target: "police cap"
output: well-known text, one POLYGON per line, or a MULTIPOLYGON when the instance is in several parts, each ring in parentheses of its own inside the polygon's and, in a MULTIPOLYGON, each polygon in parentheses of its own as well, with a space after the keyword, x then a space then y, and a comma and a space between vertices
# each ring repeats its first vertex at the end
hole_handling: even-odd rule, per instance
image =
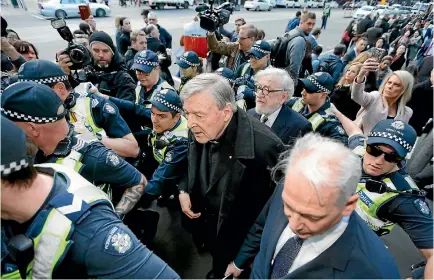
POLYGON ((318 72, 309 76, 305 79, 299 79, 307 93, 323 93, 321 92, 331 93, 334 87, 334 83, 333 79, 329 73, 323 72, 318 72))
POLYGON ((413 127, 399 120, 386 119, 379 122, 375 126, 368 135, 367 144, 386 144, 392 147, 400 157, 404 158, 412 149, 416 141, 417 136, 416 132, 413 127))
POLYGON ((232 83, 234 83, 237 77, 236 76, 234 72, 230 69, 225 67, 221 67, 215 71, 215 73, 221 76, 227 80, 228 81, 232 83))
POLYGON ((249 56, 253 57, 256 59, 260 59, 269 54, 271 54, 271 48, 270 44, 266 41, 262 40, 259 40, 254 43, 254 44, 250 49, 248 52, 249 54, 249 56))
POLYGON ((186 69, 190 67, 197 67, 201 65, 200 60, 198 56, 195 52, 191 51, 187 51, 178 59, 177 60, 176 64, 178 64, 181 68, 186 69))
POLYGON ((156 91, 149 102, 150 103, 155 107, 161 111, 165 112, 169 112, 172 111, 180 113, 182 112, 182 103, 180 98, 176 91, 172 89, 165 88, 163 89, 158 90, 160 91, 156 91))
POLYGON ((1 162, 0 171, 2 179, 10 174, 25 168, 29 165, 29 159, 27 155, 26 136, 24 132, 14 123, 3 116, 1 116, 1 162))
POLYGON ((6 88, 1 96, 1 114, 11 120, 21 122, 30 122, 43 124, 46 123, 52 123, 64 118, 67 112, 62 101, 51 88, 45 85, 32 82, 18 82, 6 88))
POLYGON ((41 59, 32 60, 25 63, 21 66, 18 72, 18 82, 31 81, 42 84, 50 85, 60 82, 64 82, 68 81, 68 76, 60 66, 50 61, 41 59))
POLYGON ((137 70, 141 71, 145 73, 150 73, 155 67, 159 66, 159 62, 157 54, 150 50, 145 50, 140 52, 139 52, 135 55, 134 59, 134 63, 132 67, 130 68, 133 70, 137 70))

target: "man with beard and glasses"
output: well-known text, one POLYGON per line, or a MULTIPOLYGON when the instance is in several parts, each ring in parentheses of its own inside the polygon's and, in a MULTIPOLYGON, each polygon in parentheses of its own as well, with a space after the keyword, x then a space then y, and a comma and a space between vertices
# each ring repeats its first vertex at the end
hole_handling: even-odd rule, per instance
MULTIPOLYGON (((85 78, 86 81, 91 82, 98 88, 100 92, 122 99, 133 101, 135 100, 135 92, 136 84, 133 79, 129 74, 124 59, 117 51, 110 36, 106 33, 102 31, 96 31, 90 36, 89 41, 93 62, 89 70, 92 75, 88 74, 85 78)), ((68 74, 69 81, 73 87, 78 86, 82 80, 78 81, 72 74, 70 68, 72 64, 71 60, 68 54, 58 54, 58 61, 63 70, 68 74)))

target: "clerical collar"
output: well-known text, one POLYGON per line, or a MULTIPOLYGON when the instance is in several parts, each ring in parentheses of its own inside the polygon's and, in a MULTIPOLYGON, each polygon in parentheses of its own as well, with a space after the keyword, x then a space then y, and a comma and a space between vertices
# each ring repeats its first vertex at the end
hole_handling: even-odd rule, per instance
POLYGON ((217 144, 230 142, 231 140, 236 138, 237 126, 237 112, 235 112, 232 117, 228 125, 223 133, 218 139, 214 140, 210 140, 209 143, 215 145, 217 144))

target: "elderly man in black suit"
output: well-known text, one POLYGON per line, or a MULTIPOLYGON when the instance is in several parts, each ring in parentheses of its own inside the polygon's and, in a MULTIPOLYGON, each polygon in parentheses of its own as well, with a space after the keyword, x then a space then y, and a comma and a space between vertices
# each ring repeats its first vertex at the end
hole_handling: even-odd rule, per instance
POLYGON ((245 236, 273 192, 276 185, 271 180, 270 169, 277 163, 279 155, 284 149, 282 141, 259 122, 237 107, 233 90, 227 81, 217 74, 202 74, 190 80, 184 87, 181 93, 189 129, 188 164, 188 172, 179 187, 180 192, 179 197, 182 210, 186 216, 189 226, 197 245, 201 241, 211 252, 213 259, 212 270, 208 273, 207 278, 223 278, 226 267, 233 259, 241 246, 245 236))
POLYGON ((276 171, 283 170, 286 176, 278 185, 272 197, 263 210, 247 235, 243 245, 233 262, 229 265, 225 274, 239 277, 243 268, 248 268, 254 259, 250 278, 255 279, 336 279, 354 278, 373 279, 383 278, 390 279, 401 278, 398 269, 391 255, 377 236, 355 212, 358 196, 355 192, 362 172, 359 157, 339 142, 313 133, 309 133, 297 141, 287 157, 277 165, 276 171))
POLYGON ((265 124, 282 140, 284 144, 291 144, 299 137, 313 130, 310 122, 300 114, 283 104, 294 95, 294 82, 285 70, 270 67, 255 74, 256 98, 256 107, 248 111, 248 113, 265 124))

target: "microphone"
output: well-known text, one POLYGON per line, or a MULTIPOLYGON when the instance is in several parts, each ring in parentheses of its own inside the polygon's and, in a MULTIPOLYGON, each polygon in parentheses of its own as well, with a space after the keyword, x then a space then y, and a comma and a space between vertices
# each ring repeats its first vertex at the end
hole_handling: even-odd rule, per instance
POLYGON ((372 192, 382 194, 386 192, 404 194, 416 196, 426 196, 426 191, 422 190, 412 189, 405 191, 400 191, 394 190, 388 187, 387 186, 384 182, 370 179, 369 178, 366 182, 365 187, 369 192, 372 192))

